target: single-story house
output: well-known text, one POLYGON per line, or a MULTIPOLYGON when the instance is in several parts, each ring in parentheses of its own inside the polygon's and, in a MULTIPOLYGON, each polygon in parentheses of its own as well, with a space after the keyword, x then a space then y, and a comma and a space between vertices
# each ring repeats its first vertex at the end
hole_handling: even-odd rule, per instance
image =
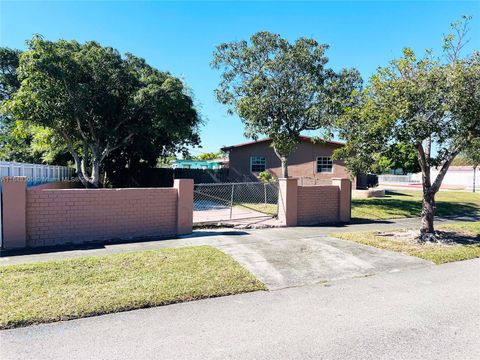
POLYGON ((228 167, 228 159, 213 159, 211 160, 176 160, 172 162, 172 168, 177 169, 175 168, 192 169, 211 169, 215 170, 216 169, 220 169, 228 167))
MULTIPOLYGON (((316 141, 312 138, 303 135, 299 144, 296 149, 289 157, 287 163, 289 176, 309 180, 305 184, 327 182, 333 178, 346 177, 351 177, 342 161, 332 159, 333 152, 344 145, 343 143, 334 141, 316 141)), ((271 146, 272 140, 268 138, 260 140, 221 148, 229 154, 229 166, 230 178, 235 179, 254 179, 261 171, 267 171, 277 177, 281 177, 281 163, 271 146)))

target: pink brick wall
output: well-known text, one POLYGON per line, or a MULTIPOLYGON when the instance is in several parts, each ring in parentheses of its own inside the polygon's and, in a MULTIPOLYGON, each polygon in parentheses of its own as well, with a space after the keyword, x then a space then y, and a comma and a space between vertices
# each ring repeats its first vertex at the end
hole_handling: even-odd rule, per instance
POLYGON ((322 223, 337 222, 339 219, 339 200, 340 188, 337 186, 298 186, 298 202, 297 217, 298 225, 310 225, 322 223))
POLYGON ((80 242, 155 236, 168 236, 175 235, 177 230, 177 188, 142 188, 108 189, 33 189, 27 190, 26 205, 26 230, 27 246, 47 246, 68 243, 82 243, 80 242))

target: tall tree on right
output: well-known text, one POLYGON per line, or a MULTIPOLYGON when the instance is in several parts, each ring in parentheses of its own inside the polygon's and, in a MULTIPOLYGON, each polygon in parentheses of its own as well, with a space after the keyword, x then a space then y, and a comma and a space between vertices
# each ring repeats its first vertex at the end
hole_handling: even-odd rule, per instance
POLYGON ((430 50, 419 59, 411 49, 404 49, 402 57, 391 62, 388 67, 380 68, 371 78, 368 84, 358 97, 356 106, 347 108, 345 114, 338 123, 340 136, 348 142, 335 156, 345 159, 348 167, 356 173, 370 170, 379 154, 383 153, 393 144, 400 143, 413 145, 417 153, 417 160, 422 173, 423 197, 420 236, 420 241, 435 240, 434 226, 435 204, 435 196, 439 189, 451 163, 459 153, 465 150, 479 151, 477 142, 480 137, 480 55, 475 53, 465 58, 460 58, 460 52, 464 46, 470 18, 466 17, 452 25, 453 32, 444 38, 443 57, 435 58, 430 50), (430 167, 439 167, 438 176, 432 180, 430 167))

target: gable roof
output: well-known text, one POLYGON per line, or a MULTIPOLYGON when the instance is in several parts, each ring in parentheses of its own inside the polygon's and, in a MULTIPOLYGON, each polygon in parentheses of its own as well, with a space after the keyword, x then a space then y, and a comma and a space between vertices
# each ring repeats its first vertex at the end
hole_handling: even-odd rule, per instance
MULTIPOLYGON (((221 148, 222 151, 228 151, 232 149, 240 147, 247 146, 259 143, 271 141, 273 139, 269 138, 265 138, 256 141, 252 141, 239 144, 230 146, 226 146, 221 148)), ((316 140, 318 139, 307 136, 300 136, 300 141, 306 141, 314 143, 318 143, 322 142, 327 144, 338 145, 342 146, 346 144, 344 143, 335 141, 331 141, 322 139, 316 140)))

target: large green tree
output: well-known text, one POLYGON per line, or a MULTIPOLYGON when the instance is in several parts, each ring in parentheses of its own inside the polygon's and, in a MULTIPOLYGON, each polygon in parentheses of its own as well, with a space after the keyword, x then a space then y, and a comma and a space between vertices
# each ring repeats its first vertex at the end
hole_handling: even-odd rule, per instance
POLYGON ((168 73, 160 71, 148 65, 144 60, 127 53, 124 58, 114 48, 101 46, 95 42, 79 43, 75 41, 48 41, 37 35, 32 40, 27 42, 28 48, 21 56, 17 73, 21 82, 20 88, 3 107, 4 113, 8 113, 26 124, 43 126, 51 130, 54 136, 63 142, 74 159, 77 174, 84 185, 98 187, 100 178, 100 168, 107 159, 124 165, 130 161, 139 161, 148 155, 147 161, 155 164, 158 157, 198 143, 197 127, 201 121, 182 82, 168 73))
POLYGON ((393 144, 400 143, 414 146, 417 153, 417 160, 422 173, 423 196, 421 240, 434 239, 435 195, 439 190, 448 168, 457 155, 464 149, 475 149, 476 140, 480 137, 480 59, 477 53, 464 59, 459 56, 466 28, 461 21, 452 25, 456 33, 447 36, 444 47, 445 57, 435 58, 429 50, 423 58, 418 58, 411 49, 405 49, 402 57, 391 62, 389 66, 379 69, 371 78, 368 85, 358 98, 356 106, 347 109, 346 114, 339 123, 340 136, 347 139, 347 145, 337 153, 338 157, 344 158, 348 167, 355 171, 368 171, 375 162, 375 155, 383 153, 393 144), (438 177, 432 179, 430 171, 431 167, 439 167, 438 177))
MULTIPOLYGON (((32 132, 25 129, 17 129, 17 124, 14 118, 8 114, 0 115, 0 159, 10 161, 33 162, 37 162, 41 160, 41 153, 34 151, 30 145, 33 139, 32 132)), ((7 101, 12 98, 13 94, 20 88, 20 81, 17 75, 17 69, 19 65, 19 59, 22 51, 4 47, 0 47, 0 103, 7 101)))
POLYGON ((236 112, 245 125, 245 135, 255 140, 262 134, 272 138, 272 146, 281 163, 283 177, 288 177, 287 160, 298 144, 301 131, 323 129, 330 135, 329 129, 334 118, 343 111, 343 105, 353 91, 357 88, 361 81, 359 74, 356 70, 342 70, 338 72, 326 67, 329 59, 324 55, 329 45, 319 44, 315 39, 301 38, 291 43, 277 35, 267 32, 259 32, 251 36, 250 42, 244 41, 225 43, 216 47, 213 55, 212 68, 223 70, 220 84, 215 93, 218 101, 228 106, 229 113, 236 112))
POLYGON ((385 149, 385 153, 379 154, 378 168, 378 172, 383 172, 400 169, 404 175, 411 173, 416 173, 421 171, 421 170, 418 164, 416 148, 411 144, 405 144, 400 143, 396 144, 393 144, 385 149))

